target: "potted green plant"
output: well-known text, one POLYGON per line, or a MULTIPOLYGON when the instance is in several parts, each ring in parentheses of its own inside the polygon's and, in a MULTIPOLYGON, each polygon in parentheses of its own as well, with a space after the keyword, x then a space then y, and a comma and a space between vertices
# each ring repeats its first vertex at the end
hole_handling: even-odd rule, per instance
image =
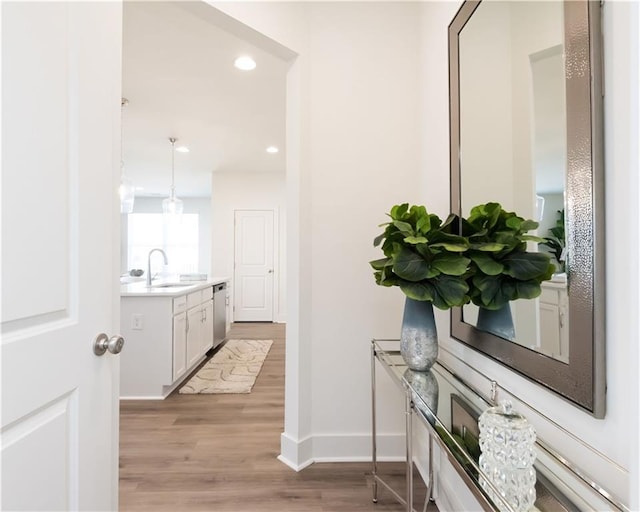
POLYGON ((561 272, 565 272, 565 247, 566 243, 565 236, 565 211, 563 209, 557 211, 558 215, 555 226, 549 230, 549 236, 544 237, 544 241, 540 244, 549 248, 552 252, 557 262, 557 267, 561 272))
POLYGON ((540 295, 542 282, 551 278, 555 268, 548 253, 527 251, 527 242, 542 243, 545 239, 526 233, 539 227, 537 222, 520 217, 513 212, 506 212, 500 204, 491 202, 473 207, 468 218, 462 220, 462 234, 469 243, 469 249, 466 254, 471 260, 471 267, 467 277, 469 288, 469 296, 472 302, 479 307, 478 328, 492 332, 508 339, 513 339, 514 335, 509 302, 518 299, 531 299, 540 295))
POLYGON ((398 286, 406 296, 401 335, 401 352, 409 368, 418 371, 427 371, 437 358, 437 336, 432 305, 444 310, 469 302, 467 275, 471 261, 465 254, 469 247, 468 240, 454 232, 458 227, 455 216, 451 215, 443 222, 437 215, 427 212, 426 207, 405 203, 393 206, 389 214, 390 222, 380 225, 385 227, 384 232, 374 239, 374 246, 381 246, 385 257, 371 262, 377 284, 383 286, 398 286))

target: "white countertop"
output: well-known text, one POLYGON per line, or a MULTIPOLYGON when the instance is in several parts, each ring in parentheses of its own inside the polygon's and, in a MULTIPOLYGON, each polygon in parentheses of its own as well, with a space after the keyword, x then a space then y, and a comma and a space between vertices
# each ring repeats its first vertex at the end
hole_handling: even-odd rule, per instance
POLYGON ((170 282, 160 281, 155 281, 150 289, 148 288, 145 281, 129 283, 121 285, 120 293, 121 297, 175 297, 203 289, 204 288, 229 281, 230 277, 213 277, 205 281, 192 281, 180 282, 174 281, 170 282), (176 285, 174 286, 161 286, 167 284, 176 285))

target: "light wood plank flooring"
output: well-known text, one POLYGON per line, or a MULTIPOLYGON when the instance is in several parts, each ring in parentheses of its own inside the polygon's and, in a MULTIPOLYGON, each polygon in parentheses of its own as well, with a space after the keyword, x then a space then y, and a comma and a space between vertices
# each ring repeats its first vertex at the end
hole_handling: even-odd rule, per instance
MULTIPOLYGON (((402 511, 403 507, 381 488, 377 505, 371 502, 370 463, 337 463, 315 464, 298 473, 278 461, 284 412, 284 325, 251 323, 233 325, 228 338, 245 339, 273 339, 274 343, 251 394, 211 395, 180 395, 175 392, 163 401, 122 401, 121 407, 120 454, 120 511, 173 511, 257 512, 264 511, 319 512, 402 511)), ((402 490, 403 465, 394 463, 380 464, 381 471, 395 479, 402 490)), ((438 510, 431 504, 429 510, 438 510)))

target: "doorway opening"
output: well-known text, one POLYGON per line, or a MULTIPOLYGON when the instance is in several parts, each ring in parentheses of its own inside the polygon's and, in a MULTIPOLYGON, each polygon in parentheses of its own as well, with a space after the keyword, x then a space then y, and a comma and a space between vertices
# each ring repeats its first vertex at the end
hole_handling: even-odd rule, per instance
MULTIPOLYGON (((168 136, 176 137, 190 149, 189 158, 196 156, 191 163, 184 157, 181 166, 176 166, 175 184, 177 194, 185 202, 185 213, 193 199, 199 201, 209 220, 200 215, 200 265, 194 273, 206 273, 211 277, 234 277, 233 265, 235 252, 233 219, 236 211, 257 208, 272 211, 276 237, 273 245, 272 288, 272 321, 285 323, 286 283, 286 219, 287 199, 285 161, 285 111, 288 64, 287 60, 215 26, 215 9, 203 3, 132 3, 124 4, 123 94, 130 101, 126 115, 123 158, 127 172, 144 198, 139 204, 161 204, 169 185, 152 179, 166 174, 157 170, 169 165, 152 150, 158 139, 162 145, 168 136), (255 114, 258 86, 251 75, 235 70, 231 80, 223 83, 219 72, 210 73, 213 58, 232 63, 230 51, 249 51, 263 57, 264 61, 258 59, 258 71, 269 59, 276 70, 275 93, 277 101, 265 102, 271 106, 264 118, 277 114, 275 132, 280 134, 269 139, 262 134, 265 143, 250 145, 261 137, 255 114), (241 125, 237 111, 217 118, 224 105, 231 103, 235 94, 243 94, 251 99, 246 108, 255 112, 252 125, 241 125), (167 117, 163 122, 157 117, 162 109, 152 107, 152 99, 163 86, 174 96, 164 96, 167 117), (234 152, 247 155, 250 159, 239 162, 226 158, 234 152), (202 87, 193 93, 188 90, 189 80, 202 87), (210 247, 210 253, 202 260, 202 245, 210 247), (265 150, 275 144, 281 148, 278 154, 265 150), (214 98, 209 115, 203 105, 214 98), (203 164, 199 159, 205 152, 210 159, 203 164), (163 40, 169 45, 164 51, 158 46, 163 40), (142 112, 153 111, 153 117, 146 117, 142 112), (236 131, 225 132, 225 123, 236 131), (134 141, 137 136, 141 144, 138 148, 134 141), (197 39, 201 35, 207 38, 206 42, 197 39), (188 114, 195 111, 199 117, 188 114)), ((129 270, 127 260, 122 256, 123 272, 129 270)), ((123 222, 123 236, 127 233, 123 222)))

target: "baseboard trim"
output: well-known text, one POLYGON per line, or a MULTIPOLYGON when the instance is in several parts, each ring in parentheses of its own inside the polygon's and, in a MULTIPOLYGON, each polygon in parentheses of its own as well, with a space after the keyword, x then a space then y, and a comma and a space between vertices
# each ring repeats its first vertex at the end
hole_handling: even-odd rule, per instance
MULTIPOLYGON (((294 439, 286 433, 281 433, 281 453, 277 458, 282 462, 294 470, 299 471, 314 463, 343 462, 371 462, 372 458, 371 434, 353 435, 322 435, 310 436, 298 441, 294 439)), ((400 462, 405 460, 405 436, 401 434, 379 434, 377 438, 377 460, 381 462, 400 462)))
POLYGON ((281 433, 281 453, 278 457, 279 460, 296 471, 300 471, 314 462, 312 455, 313 438, 310 436, 300 440, 296 440, 285 432, 281 433))
POLYGON ((163 396, 120 396, 119 399, 120 401, 135 400, 158 400, 160 401, 165 399, 167 397, 163 396))
MULTIPOLYGON (((336 463, 365 462, 372 463, 372 459, 371 455, 366 457, 320 457, 314 458, 314 463, 336 463)), ((377 462, 405 462, 405 457, 395 457, 385 456, 381 457, 377 457, 377 462)))
POLYGON ((298 472, 313 464, 314 462, 313 460, 309 460, 304 463, 305 464, 300 465, 296 465, 291 461, 287 459, 282 455, 278 455, 277 459, 281 462, 289 467, 295 471, 298 472))
MULTIPOLYGON (((366 434, 346 435, 313 435, 313 451, 312 456, 315 461, 350 461, 350 462, 371 460, 372 454, 372 444, 371 433, 366 434)), ((406 450, 404 434, 378 434, 376 448, 378 461, 393 461, 404 460, 406 450)))

